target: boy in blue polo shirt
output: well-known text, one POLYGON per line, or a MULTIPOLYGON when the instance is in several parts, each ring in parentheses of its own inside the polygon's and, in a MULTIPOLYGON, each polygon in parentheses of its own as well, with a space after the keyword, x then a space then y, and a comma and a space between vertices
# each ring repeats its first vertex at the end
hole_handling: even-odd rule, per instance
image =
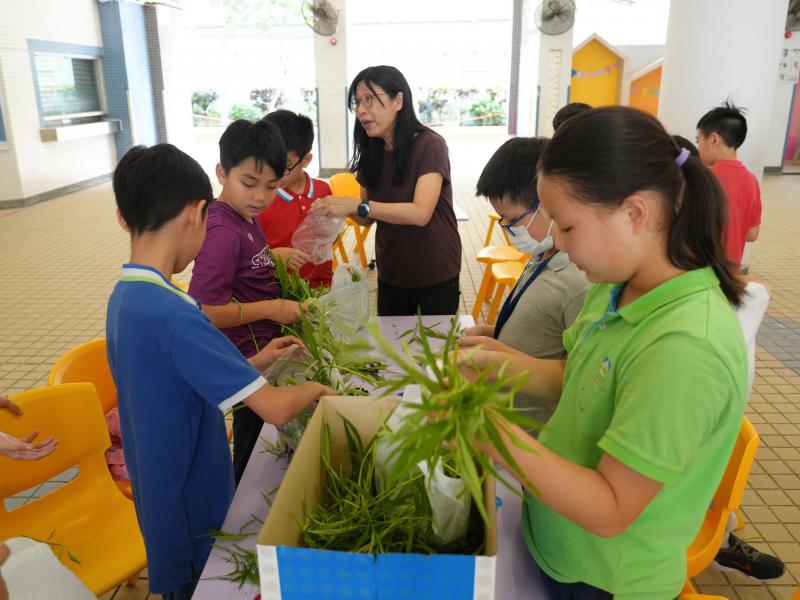
POLYGON ((121 160, 114 173, 113 184, 120 224, 132 237, 131 262, 123 266, 122 277, 110 297, 107 314, 107 356, 118 391, 125 457, 133 486, 134 502, 147 553, 150 591, 170 600, 190 599, 213 543, 207 532, 221 527, 234 491, 232 464, 224 426, 223 411, 242 401, 267 422, 283 424, 321 396, 334 391, 313 382, 280 389, 269 386, 259 373, 277 358, 300 344, 296 338, 277 338, 248 360, 207 318, 193 298, 170 283, 170 275, 183 271, 197 254, 205 238, 207 206, 214 200, 209 180, 198 163, 172 145, 161 144, 150 148, 134 147, 121 160))

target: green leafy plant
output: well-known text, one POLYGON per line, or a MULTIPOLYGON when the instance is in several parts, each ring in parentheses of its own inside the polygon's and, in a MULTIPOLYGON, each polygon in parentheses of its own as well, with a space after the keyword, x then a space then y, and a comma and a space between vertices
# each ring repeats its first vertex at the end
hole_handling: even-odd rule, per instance
POLYGON ((431 553, 430 538, 430 508, 424 488, 424 479, 421 471, 380 493, 375 488, 376 453, 374 441, 364 448, 357 430, 349 421, 343 420, 352 470, 347 476, 334 466, 331 455, 330 432, 327 424, 323 424, 320 443, 321 459, 327 483, 325 487, 326 501, 314 512, 308 516, 301 529, 303 544, 309 548, 363 553, 414 552, 431 553))
POLYGON ((244 119, 254 121, 261 119, 264 115, 263 111, 259 110, 255 105, 234 104, 229 110, 228 115, 229 119, 233 120, 244 119))
POLYGON ((385 355, 399 366, 400 374, 387 378, 381 387, 389 394, 412 383, 422 388, 421 401, 406 403, 411 410, 402 423, 392 434, 395 445, 393 453, 395 464, 388 482, 399 481, 413 473, 418 463, 425 460, 431 471, 440 459, 449 464, 462 479, 483 520, 489 519, 485 511, 482 483, 489 472, 515 493, 520 493, 516 486, 503 477, 488 456, 477 447, 476 443, 493 445, 515 473, 534 492, 534 486, 529 482, 503 440, 503 434, 507 435, 515 446, 533 452, 533 448, 511 433, 507 424, 515 424, 526 430, 542 426, 513 407, 513 398, 528 377, 524 374, 511 377, 505 376, 505 366, 495 372, 490 368, 480 368, 473 361, 470 376, 465 376, 459 363, 460 351, 457 342, 459 328, 457 320, 453 319, 441 349, 436 353, 432 350, 428 330, 418 316, 417 331, 412 335, 420 350, 417 355, 413 354, 408 343, 404 342, 402 351, 398 351, 372 326, 370 332, 385 355), (426 364, 428 373, 421 371, 417 363, 426 364))
POLYGON ((318 298, 329 291, 329 287, 324 285, 316 287, 312 287, 306 279, 300 275, 298 271, 292 270, 288 268, 285 262, 273 254, 272 256, 275 267, 275 276, 281 286, 283 298, 303 303, 309 300, 318 298))
POLYGON ((81 561, 72 553, 67 545, 55 541, 55 530, 53 530, 46 539, 40 539, 27 535, 20 536, 34 541, 47 544, 53 551, 56 556, 60 559, 65 551, 69 560, 77 564, 81 564, 81 561))

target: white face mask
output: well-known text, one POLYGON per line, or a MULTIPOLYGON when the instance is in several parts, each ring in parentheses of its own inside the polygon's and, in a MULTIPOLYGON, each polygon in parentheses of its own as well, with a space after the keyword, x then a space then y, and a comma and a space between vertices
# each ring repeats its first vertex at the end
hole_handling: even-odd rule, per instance
POLYGON ((509 238, 513 246, 520 252, 534 256, 540 255, 548 251, 554 247, 554 241, 551 235, 553 221, 551 220, 546 237, 540 241, 537 240, 530 235, 528 228, 538 213, 541 206, 541 204, 526 225, 514 226, 509 228, 509 238))

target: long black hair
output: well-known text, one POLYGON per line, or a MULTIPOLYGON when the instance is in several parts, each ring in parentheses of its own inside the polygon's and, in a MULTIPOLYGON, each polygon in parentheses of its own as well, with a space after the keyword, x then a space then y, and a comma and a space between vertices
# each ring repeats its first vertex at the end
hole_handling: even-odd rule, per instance
MULTIPOLYGON (((378 96, 374 86, 382 88, 389 98, 394 99, 401 91, 403 95, 403 106, 396 116, 393 139, 394 171, 391 184, 400 185, 404 181, 406 169, 414 140, 415 133, 422 131, 430 131, 418 119, 415 113, 412 94, 409 84, 401 72, 393 66, 380 65, 366 68, 353 79, 348 92, 348 107, 352 106, 358 84, 362 81, 368 87, 374 96, 374 100, 384 106, 384 101, 378 96)), ((350 165, 351 172, 361 172, 367 187, 373 187, 377 184, 384 152, 384 141, 379 138, 370 138, 359 121, 355 120, 353 138, 353 155, 350 165)))
POLYGON ((574 116, 560 127, 543 151, 539 164, 539 175, 562 179, 579 200, 596 205, 617 206, 627 197, 638 191, 648 190, 657 192, 664 198, 669 260, 678 268, 688 270, 711 266, 720 282, 721 289, 729 301, 738 307, 745 285, 731 271, 731 264, 726 260, 723 243, 726 220, 726 202, 723 190, 712 172, 695 156, 689 155, 681 167, 675 162, 681 150, 657 119, 643 112, 627 107, 603 107, 574 116))

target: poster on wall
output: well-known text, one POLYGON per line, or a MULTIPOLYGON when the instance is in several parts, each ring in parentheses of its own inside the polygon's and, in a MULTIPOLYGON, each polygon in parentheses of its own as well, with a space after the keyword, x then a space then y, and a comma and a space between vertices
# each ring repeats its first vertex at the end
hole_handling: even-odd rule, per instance
POLYGON ((779 63, 778 76, 778 82, 795 84, 798 80, 798 75, 800 72, 800 48, 790 49, 782 49, 782 51, 779 63))

